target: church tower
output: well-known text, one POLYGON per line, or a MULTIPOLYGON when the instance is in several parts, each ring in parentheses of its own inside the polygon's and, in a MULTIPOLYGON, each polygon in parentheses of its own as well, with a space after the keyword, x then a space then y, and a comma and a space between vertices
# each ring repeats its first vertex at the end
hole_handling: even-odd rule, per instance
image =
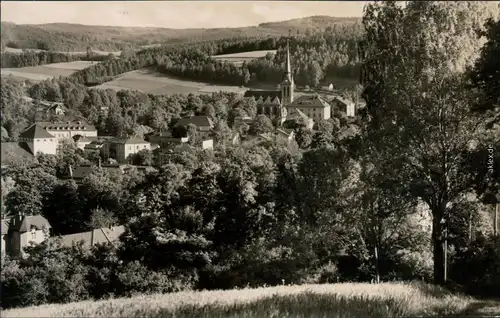
POLYGON ((281 82, 281 97, 282 105, 285 106, 293 102, 294 85, 293 76, 291 70, 289 44, 287 40, 286 70, 281 82))

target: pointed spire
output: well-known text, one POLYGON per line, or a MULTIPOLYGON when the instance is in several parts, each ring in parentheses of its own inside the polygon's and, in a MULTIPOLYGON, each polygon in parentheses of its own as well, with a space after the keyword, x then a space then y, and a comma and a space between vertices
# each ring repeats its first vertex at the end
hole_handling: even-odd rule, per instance
POLYGON ((289 40, 287 40, 287 48, 286 65, 286 72, 287 74, 291 74, 291 66, 290 59, 289 44, 289 40))

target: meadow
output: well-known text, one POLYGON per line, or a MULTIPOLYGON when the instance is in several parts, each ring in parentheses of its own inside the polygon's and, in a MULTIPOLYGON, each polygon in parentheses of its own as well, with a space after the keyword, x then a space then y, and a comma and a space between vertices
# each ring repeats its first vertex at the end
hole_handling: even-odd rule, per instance
POLYGON ((48 64, 37 66, 26 67, 20 68, 5 68, 1 69, 1 76, 7 76, 11 75, 16 78, 26 80, 30 80, 34 82, 37 82, 56 77, 63 76, 68 76, 74 73, 79 70, 85 69, 94 63, 98 63, 99 62, 83 61, 75 61, 71 62, 67 62, 48 64))
POLYGON ((133 297, 98 301, 86 301, 59 305, 54 304, 7 310, 2 312, 2 317, 155 317, 361 317, 443 316, 447 317, 470 316, 492 316, 500 313, 500 302, 490 301, 482 301, 469 297, 451 293, 441 288, 420 283, 386 283, 378 284, 356 283, 283 286, 210 291, 184 292, 165 294, 142 295, 133 297))
MULTIPOLYGON (((112 52, 110 51, 92 50, 93 54, 98 55, 109 55, 110 53, 118 57, 121 53, 121 51, 114 51, 112 52)), ((84 55, 88 53, 85 51, 53 51, 53 52, 57 53, 73 55, 84 55)), ((21 54, 25 50, 17 48, 5 47, 5 51, 11 53, 16 53, 21 54)), ((36 49, 28 49, 29 51, 40 52, 44 51, 46 50, 36 49)))
POLYGON ((220 61, 230 62, 236 64, 234 65, 239 65, 243 64, 244 60, 248 62, 257 58, 261 58, 265 57, 268 53, 276 54, 277 50, 260 50, 258 51, 243 52, 241 53, 228 54, 218 55, 212 56, 213 59, 220 61))
POLYGON ((99 89, 128 90, 137 90, 145 93, 156 94, 190 94, 188 93, 198 94, 209 93, 221 91, 232 92, 240 92, 246 89, 238 86, 211 85, 212 84, 172 78, 157 72, 149 70, 138 70, 136 71, 128 72, 121 75, 112 81, 93 87, 99 89))

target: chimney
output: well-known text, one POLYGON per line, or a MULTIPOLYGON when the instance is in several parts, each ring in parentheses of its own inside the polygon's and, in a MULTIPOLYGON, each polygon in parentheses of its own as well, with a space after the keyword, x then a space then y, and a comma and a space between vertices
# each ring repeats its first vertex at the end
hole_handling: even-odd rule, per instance
POLYGON ((69 175, 72 180, 73 178, 73 172, 72 165, 69 165, 69 175))

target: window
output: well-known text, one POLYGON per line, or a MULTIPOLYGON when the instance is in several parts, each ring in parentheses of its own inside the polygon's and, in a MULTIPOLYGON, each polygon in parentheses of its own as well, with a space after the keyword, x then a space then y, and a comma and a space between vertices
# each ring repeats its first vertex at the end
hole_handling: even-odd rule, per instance
POLYGON ((36 232, 34 229, 31 233, 31 238, 32 240, 36 240, 36 232))

